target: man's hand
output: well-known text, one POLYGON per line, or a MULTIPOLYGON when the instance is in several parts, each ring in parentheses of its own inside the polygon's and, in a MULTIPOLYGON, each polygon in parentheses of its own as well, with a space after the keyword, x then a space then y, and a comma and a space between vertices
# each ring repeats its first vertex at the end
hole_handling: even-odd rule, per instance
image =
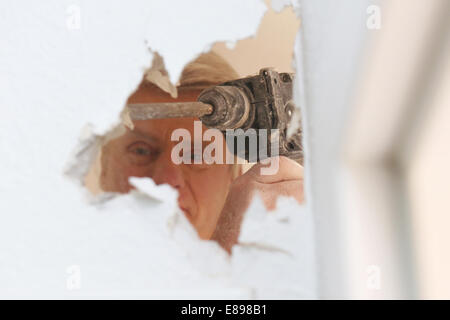
POLYGON ((239 234, 241 223, 245 212, 248 208, 255 193, 258 192, 262 199, 266 208, 273 211, 276 207, 276 201, 279 195, 293 197, 301 204, 304 198, 303 185, 303 167, 299 164, 292 160, 282 156, 278 158, 279 162, 279 169, 275 174, 269 175, 261 175, 261 169, 267 166, 260 163, 255 165, 247 172, 233 181, 232 185, 214 233, 212 239, 216 241, 229 252, 231 252, 231 248, 237 241, 239 234))

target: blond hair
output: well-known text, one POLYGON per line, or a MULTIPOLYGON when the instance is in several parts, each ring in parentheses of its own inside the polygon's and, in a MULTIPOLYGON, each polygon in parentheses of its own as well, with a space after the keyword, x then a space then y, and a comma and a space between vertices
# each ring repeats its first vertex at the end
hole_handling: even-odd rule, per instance
POLYGON ((227 61, 217 54, 213 52, 209 52, 200 55, 194 60, 188 63, 182 71, 179 82, 178 89, 204 89, 208 87, 239 78, 239 76, 235 70, 229 65, 227 61))

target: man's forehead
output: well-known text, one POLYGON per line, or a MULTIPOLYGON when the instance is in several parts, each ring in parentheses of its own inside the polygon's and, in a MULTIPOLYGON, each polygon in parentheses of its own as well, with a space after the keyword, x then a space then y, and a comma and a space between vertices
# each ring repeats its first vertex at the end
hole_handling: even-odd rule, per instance
POLYGON ((168 93, 153 84, 145 82, 142 82, 138 88, 128 99, 127 103, 141 103, 170 102, 181 102, 185 101, 188 102, 196 101, 197 98, 202 90, 184 90, 182 89, 178 90, 178 97, 174 98, 168 93))

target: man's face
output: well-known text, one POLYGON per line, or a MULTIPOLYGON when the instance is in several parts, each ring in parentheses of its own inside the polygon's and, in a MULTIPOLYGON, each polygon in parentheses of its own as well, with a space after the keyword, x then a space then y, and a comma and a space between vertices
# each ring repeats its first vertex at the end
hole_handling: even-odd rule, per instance
MULTIPOLYGON (((128 193, 132 188, 128 181, 128 177, 151 177, 156 184, 168 184, 178 191, 178 204, 203 239, 209 239, 214 231, 217 222, 225 202, 233 176, 232 165, 220 164, 174 164, 171 158, 172 148, 180 142, 171 140, 172 131, 181 128, 189 130, 192 141, 192 152, 193 156, 200 151, 193 149, 194 139, 201 141, 203 137, 194 137, 194 118, 172 118, 170 119, 155 119, 134 121, 134 130, 126 128, 126 132, 121 136, 106 143, 102 150, 101 163, 102 167, 101 186, 104 191, 128 193)), ((167 95, 157 90, 152 94, 141 93, 141 88, 129 99, 129 103, 195 101, 199 92, 191 92, 181 93, 178 99, 172 99, 167 95)))

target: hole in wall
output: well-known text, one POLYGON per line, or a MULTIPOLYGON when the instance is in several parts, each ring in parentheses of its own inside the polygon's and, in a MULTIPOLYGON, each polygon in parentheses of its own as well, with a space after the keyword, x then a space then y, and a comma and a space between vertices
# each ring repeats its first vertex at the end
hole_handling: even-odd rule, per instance
MULTIPOLYGON (((303 202, 303 171, 301 159, 279 158, 277 173, 265 175, 259 174, 264 164, 245 161, 231 152, 223 135, 213 135, 206 141, 203 134, 211 128, 200 122, 200 136, 196 135, 198 117, 188 116, 184 117, 137 120, 131 119, 129 109, 125 108, 122 117, 122 123, 100 138, 101 147, 84 179, 84 184, 91 193, 97 195, 107 192, 126 193, 133 189, 128 177, 149 177, 158 185, 167 183, 179 192, 178 206, 195 228, 200 238, 217 240, 228 252, 237 240, 242 217, 256 193, 260 195, 267 209, 275 210, 278 196, 290 196, 303 202), (181 140, 173 140, 173 133, 180 128, 189 135, 190 149, 183 149, 180 156, 190 158, 191 163, 174 164, 173 150, 181 140), (209 145, 218 142, 210 154, 215 159, 222 159, 222 163, 195 163, 199 152, 201 157, 209 145), (231 153, 234 163, 228 163, 226 158, 231 153)), ((280 78, 273 78, 274 86, 280 86, 292 80, 289 74, 295 74, 292 64, 295 39, 300 23, 291 7, 287 7, 278 13, 269 8, 262 20, 257 33, 254 37, 238 41, 232 49, 226 42, 216 42, 208 52, 201 54, 186 65, 177 84, 172 86, 165 71, 163 58, 155 52, 151 67, 145 71, 139 85, 127 100, 127 105, 154 103, 186 103, 195 102, 205 89, 225 82, 252 76, 257 76, 262 68, 273 68, 280 78)), ((287 150, 291 151, 302 144, 298 139, 284 142, 287 150)), ((280 118, 271 114, 270 124, 276 126, 280 118)), ((257 85, 250 81, 248 88, 257 90, 257 85)), ((272 101, 267 103, 269 109, 274 109, 272 101)), ((261 102, 255 108, 262 108, 261 102)))

